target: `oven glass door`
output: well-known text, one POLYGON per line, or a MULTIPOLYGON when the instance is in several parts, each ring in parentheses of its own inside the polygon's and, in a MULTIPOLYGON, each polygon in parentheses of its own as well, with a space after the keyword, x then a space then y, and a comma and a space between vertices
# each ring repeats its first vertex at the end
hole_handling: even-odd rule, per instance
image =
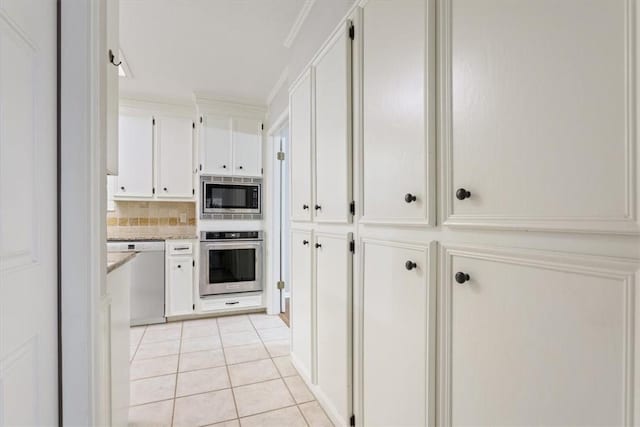
POLYGON ((204 204, 205 212, 233 212, 260 213, 260 185, 252 184, 248 185, 242 184, 232 184, 204 183, 204 204))
POLYGON ((261 270, 262 246, 261 242, 225 243, 203 243, 201 257, 203 261, 201 270, 200 291, 201 296, 243 292, 250 292, 262 290, 261 270))

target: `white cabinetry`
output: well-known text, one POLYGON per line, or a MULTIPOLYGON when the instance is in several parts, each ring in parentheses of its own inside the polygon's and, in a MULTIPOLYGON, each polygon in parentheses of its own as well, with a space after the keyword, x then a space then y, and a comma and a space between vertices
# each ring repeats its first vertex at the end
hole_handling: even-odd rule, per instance
POLYGON ((362 95, 363 151, 363 222, 376 223, 394 223, 424 225, 433 223, 433 187, 434 181, 431 177, 433 158, 432 136, 434 127, 432 110, 434 93, 430 84, 434 74, 430 68, 432 53, 432 38, 427 36, 428 16, 425 9, 432 3, 422 0, 405 0, 397 2, 373 0, 366 3, 363 9, 362 95))
POLYGON ((349 247, 351 240, 351 233, 332 234, 324 233, 315 233, 316 267, 316 327, 317 333, 316 356, 317 364, 316 375, 319 395, 325 408, 332 413, 333 417, 340 420, 340 425, 347 425, 351 414, 352 396, 352 276, 352 258, 349 247))
POLYGON ((192 198, 194 187, 194 172, 192 151, 193 131, 194 124, 190 118, 163 116, 156 117, 156 142, 157 164, 157 198, 192 198))
POLYGON ((189 240, 182 241, 176 240, 170 240, 166 242, 166 305, 166 316, 174 316, 192 314, 194 311, 194 270, 195 264, 193 251, 196 246, 197 242, 189 240))
POLYGON ((362 351, 361 377, 364 390, 362 397, 362 425, 385 426, 391 425, 422 426, 430 425, 435 397, 433 392, 435 359, 434 349, 435 337, 435 288, 433 279, 435 270, 430 261, 430 254, 427 246, 365 239, 362 245, 363 275, 362 280, 365 285, 363 294, 362 351))
POLYGON ((441 344, 439 348, 440 371, 441 425, 625 425, 632 418, 633 408, 630 395, 633 382, 629 353, 634 347, 634 302, 637 262, 524 250, 447 245, 441 252, 442 290, 439 303, 441 344))
POLYGON ((119 171, 117 179, 116 197, 129 198, 153 198, 153 136, 154 120, 152 114, 121 114, 119 121, 119 171))
POLYGON ((443 136, 446 225, 461 226, 539 229, 570 231, 638 231, 637 200, 631 192, 637 185, 633 155, 637 140, 634 124, 637 99, 634 82, 637 78, 636 54, 629 46, 636 46, 634 30, 637 18, 626 2, 585 3, 579 0, 565 1, 561 10, 546 2, 529 2, 521 8, 489 6, 472 0, 443 1, 441 23, 443 31, 441 68, 444 88, 453 88, 443 92, 443 136), (523 25, 532 16, 551 25, 523 25), (471 193, 467 198, 460 188, 471 193))
POLYGON ((219 115, 203 115, 200 130, 200 166, 202 174, 217 175, 250 176, 262 176, 262 121, 257 119, 219 115))
POLYGON ((219 117, 211 115, 201 116, 200 141, 201 162, 200 166, 202 174, 221 175, 231 175, 233 171, 232 167, 233 163, 232 158, 232 123, 230 117, 219 117))
POLYGON ((233 174, 243 176, 262 176, 262 128, 263 124, 259 120, 240 118, 234 118, 232 122, 233 124, 233 174))
POLYGON ((291 221, 310 221, 312 217, 311 211, 312 195, 312 163, 311 159, 312 145, 312 94, 311 71, 307 70, 290 92, 290 157, 291 221))
POLYGON ((315 82, 315 156, 316 186, 314 210, 316 222, 348 223, 351 219, 350 206, 352 199, 352 137, 351 114, 351 40, 348 34, 351 21, 347 21, 345 31, 338 32, 314 62, 315 82))
POLYGON ((312 245, 313 245, 312 232, 307 231, 291 230, 291 272, 290 276, 291 284, 291 327, 291 353, 301 374, 308 379, 312 379, 314 356, 313 358, 314 340, 313 318, 315 311, 313 305, 313 300, 312 245))

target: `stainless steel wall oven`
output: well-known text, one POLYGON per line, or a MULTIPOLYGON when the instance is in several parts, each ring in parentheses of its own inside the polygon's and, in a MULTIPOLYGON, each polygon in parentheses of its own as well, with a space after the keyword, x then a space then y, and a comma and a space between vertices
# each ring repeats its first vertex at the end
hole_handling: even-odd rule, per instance
POLYGON ((208 232, 201 232, 200 282, 199 289, 201 297, 233 293, 262 291, 262 269, 263 237, 261 231, 219 232, 208 232))

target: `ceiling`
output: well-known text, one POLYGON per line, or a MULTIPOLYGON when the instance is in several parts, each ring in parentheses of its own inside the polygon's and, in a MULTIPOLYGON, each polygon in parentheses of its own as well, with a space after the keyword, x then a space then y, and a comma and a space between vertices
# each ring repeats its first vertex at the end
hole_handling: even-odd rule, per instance
POLYGON ((121 96, 157 98, 180 100, 192 99, 193 92, 203 92, 211 96, 261 104, 265 104, 270 92, 279 79, 288 61, 288 49, 283 45, 306 0, 120 0, 120 48, 131 76, 119 79, 121 96))

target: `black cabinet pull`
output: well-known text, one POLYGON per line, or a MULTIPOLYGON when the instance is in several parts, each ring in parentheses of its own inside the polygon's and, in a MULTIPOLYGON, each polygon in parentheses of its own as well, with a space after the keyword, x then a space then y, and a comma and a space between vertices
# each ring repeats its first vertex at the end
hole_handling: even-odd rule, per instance
POLYGON ((461 272, 457 272, 455 275, 455 279, 457 283, 462 284, 469 280, 470 280, 470 276, 468 274, 461 272))
POLYGON ((309 208, 309 206, 305 204, 303 206, 303 210, 308 210, 309 208))
POLYGON ((221 167, 226 169, 227 166, 225 165, 221 165, 223 166, 221 167))
POLYGON ((243 166, 239 166, 239 169, 243 169, 243 166))
POLYGON ((417 198, 416 196, 411 194, 412 193, 407 193, 404 198, 405 202, 407 203, 411 203, 417 200, 417 198))
POLYGON ((122 191, 125 191, 125 187, 123 186, 120 187, 122 191))
POLYGON ((181 268, 182 267, 179 263, 177 266, 177 268, 181 268))
POLYGON ((321 210, 321 206, 316 204, 315 207, 316 212, 317 210, 321 210))
POLYGON ((168 191, 167 187, 164 187, 163 189, 165 192, 168 191))
POLYGON ((307 240, 303 240, 303 245, 308 245, 309 243, 309 241, 307 240))
POLYGON ((225 302, 226 305, 234 305, 239 303, 239 301, 232 301, 228 302, 225 302))
POLYGON ((464 200, 470 197, 471 197, 471 193, 467 190, 463 188, 459 188, 456 192, 456 198, 459 200, 464 200))
POLYGON ((414 269, 415 268, 417 268, 417 264, 415 262, 408 260, 410 261, 406 261, 405 266, 406 269, 410 271, 414 269))
POLYGON ((316 243, 315 246, 316 248, 320 248, 323 246, 319 243, 316 243))

